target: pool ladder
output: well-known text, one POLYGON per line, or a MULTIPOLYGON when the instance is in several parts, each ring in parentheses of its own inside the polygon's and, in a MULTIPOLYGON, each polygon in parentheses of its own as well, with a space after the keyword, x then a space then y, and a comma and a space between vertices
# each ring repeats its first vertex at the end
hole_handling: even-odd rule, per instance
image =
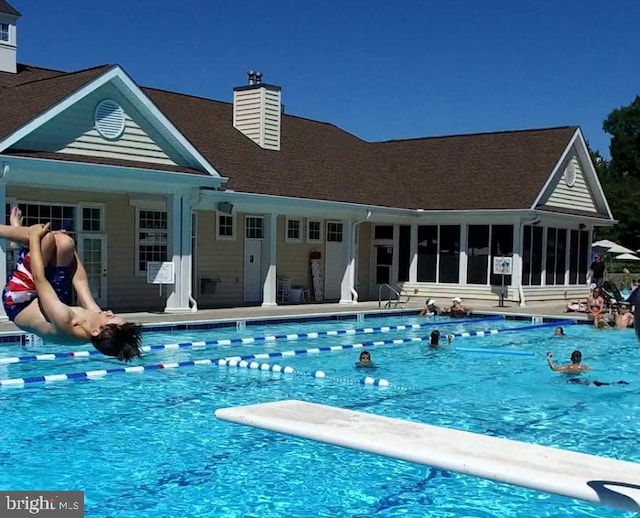
POLYGON ((401 287, 396 285, 392 286, 389 284, 385 283, 380 285, 379 290, 379 308, 383 307, 382 306, 382 293, 384 288, 387 288, 388 298, 384 306, 384 309, 397 308, 398 304, 403 304, 409 302, 410 298, 407 292, 401 287))

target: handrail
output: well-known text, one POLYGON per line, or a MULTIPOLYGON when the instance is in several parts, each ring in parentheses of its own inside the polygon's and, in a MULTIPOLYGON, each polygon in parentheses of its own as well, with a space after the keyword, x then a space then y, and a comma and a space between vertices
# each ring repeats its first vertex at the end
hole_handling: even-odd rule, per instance
POLYGON ((381 308, 382 293, 382 289, 386 287, 389 291, 388 292, 389 295, 387 303, 385 305, 385 309, 390 308, 392 304, 392 300, 396 301, 394 302, 394 308, 401 302, 400 298, 403 293, 407 296, 407 303, 409 299, 407 294, 405 290, 400 287, 397 288, 387 283, 382 283, 379 288, 379 296, 378 300, 379 304, 379 308, 381 308), (391 293, 395 294, 396 298, 392 299, 391 293))

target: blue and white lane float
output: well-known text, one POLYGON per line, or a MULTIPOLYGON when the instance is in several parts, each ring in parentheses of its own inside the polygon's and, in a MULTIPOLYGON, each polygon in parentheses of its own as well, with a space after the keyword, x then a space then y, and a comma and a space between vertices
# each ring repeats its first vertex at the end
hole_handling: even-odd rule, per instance
POLYGON ((219 359, 217 365, 221 367, 232 367, 247 368, 251 370, 259 370, 265 372, 269 372, 289 374, 320 379, 326 379, 343 383, 352 384, 359 383, 359 384, 383 387, 390 387, 391 385, 388 380, 375 378, 369 376, 361 378, 356 381, 352 379, 332 376, 327 376, 326 372, 321 370, 311 371, 298 371, 290 366, 282 366, 278 364, 263 363, 236 358, 229 359, 219 359))
MULTIPOLYGON (((65 353, 53 353, 15 357, 0 358, 0 365, 36 361, 77 358, 85 358, 96 355, 102 355, 97 351, 78 351, 65 353)), ((455 337, 465 338, 490 336, 501 333, 514 332, 531 329, 575 324, 574 320, 566 320, 511 328, 495 329, 481 331, 450 333, 455 337)), ((428 336, 399 339, 364 342, 357 344, 351 344, 310 349, 310 351, 317 352, 333 350, 334 351, 346 349, 376 345, 395 345, 413 342, 422 342, 430 340, 428 336)), ((190 342, 183 344, 171 344, 152 346, 157 350, 173 350, 186 347, 187 345, 192 346, 199 342, 190 342)), ((530 356, 535 353, 527 351, 504 349, 496 349, 492 351, 498 353, 530 356)), ((484 352, 491 353, 492 350, 484 348, 467 348, 455 347, 458 352, 484 352)), ((285 353, 273 353, 277 356, 285 353)))
MULTIPOLYGON (((270 335, 240 338, 222 339, 207 341, 199 341, 142 346, 142 352, 147 352, 163 350, 200 349, 218 346, 249 345, 257 343, 268 343, 282 341, 290 341, 303 340, 334 336, 349 336, 363 334, 384 333, 407 330, 414 330, 427 327, 442 326, 464 323, 471 323, 504 320, 503 316, 492 316, 484 318, 463 319, 454 321, 434 322, 427 324, 411 324, 340 330, 332 330, 315 332, 280 335, 270 335)), ((0 365, 38 361, 51 361, 61 359, 80 359, 92 356, 103 356, 96 350, 84 350, 80 351, 50 353, 0 358, 0 365)))
MULTIPOLYGON (((297 371, 291 367, 254 362, 241 359, 235 359, 217 358, 165 363, 152 365, 124 367, 86 371, 71 373, 16 378, 0 380, 0 387, 12 388, 21 388, 29 385, 40 384, 45 384, 64 381, 87 380, 96 380, 117 374, 131 374, 196 366, 200 365, 207 366, 217 365, 223 367, 244 367, 253 370, 269 371, 277 373, 292 374, 320 379, 326 379, 354 384, 353 380, 329 376, 323 371, 297 371)), ((387 380, 365 377, 356 382, 365 385, 388 387, 392 386, 387 380)))
MULTIPOLYGON (((63 374, 44 375, 21 378, 0 379, 0 387, 22 387, 28 385, 40 383, 48 383, 73 380, 98 379, 115 374, 142 373, 147 371, 216 364, 222 360, 226 361, 235 360, 239 362, 262 359, 289 357, 326 352, 332 352, 383 345, 394 345, 407 343, 428 341, 430 337, 414 337, 404 339, 364 342, 360 343, 277 352, 259 353, 225 358, 190 360, 179 362, 173 362, 142 366, 133 366, 94 370, 63 374)), ((464 337, 479 336, 490 336, 498 333, 520 331, 556 326, 560 324, 567 325, 575 322, 568 320, 566 321, 546 323, 498 330, 457 333, 453 336, 464 337)), ((511 354, 534 356, 535 352, 507 349, 477 349, 472 352, 480 352, 511 354)), ((460 351, 460 347, 454 350, 460 351)))

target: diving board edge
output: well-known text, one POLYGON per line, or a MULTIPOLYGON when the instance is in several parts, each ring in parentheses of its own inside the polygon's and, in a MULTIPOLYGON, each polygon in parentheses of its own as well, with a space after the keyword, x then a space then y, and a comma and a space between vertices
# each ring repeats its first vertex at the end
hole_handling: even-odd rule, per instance
POLYGON ((214 416, 222 420, 272 431, 451 471, 636 512, 640 512, 640 464, 469 432, 296 400, 287 400, 259 404, 217 409, 214 416))

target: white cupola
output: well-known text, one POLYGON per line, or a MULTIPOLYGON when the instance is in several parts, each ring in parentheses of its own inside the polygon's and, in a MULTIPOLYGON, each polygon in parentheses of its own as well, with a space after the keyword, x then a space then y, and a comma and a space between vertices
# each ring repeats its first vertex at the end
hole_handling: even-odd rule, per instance
POLYGON ((17 73, 17 30, 16 25, 17 19, 22 15, 4 0, 0 0, 0 72, 17 73))

